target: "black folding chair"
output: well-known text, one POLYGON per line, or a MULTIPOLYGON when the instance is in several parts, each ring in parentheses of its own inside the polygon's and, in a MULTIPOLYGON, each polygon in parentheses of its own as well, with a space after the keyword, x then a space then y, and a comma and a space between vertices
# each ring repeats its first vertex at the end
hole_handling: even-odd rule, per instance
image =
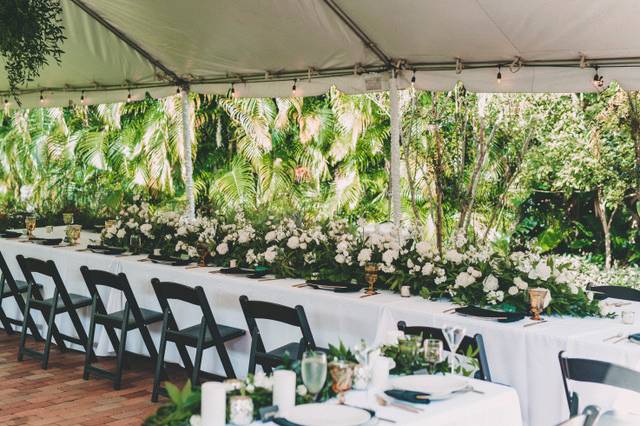
MULTIPOLYGON (((473 337, 467 336, 464 337, 456 352, 461 355, 467 356, 470 351, 475 354, 473 358, 478 362, 479 368, 474 378, 490 382, 491 378, 489 367, 482 335, 476 333, 473 337)), ((428 338, 437 339, 443 341, 443 347, 445 351, 451 351, 442 330, 438 328, 425 326, 407 326, 404 321, 399 321, 397 325, 398 330, 403 331, 406 335, 421 336, 428 338)))
POLYGON ((601 293, 608 297, 632 301, 640 301, 640 290, 628 287, 618 286, 591 286, 588 290, 601 293))
POLYGON ((569 419, 556 426, 596 426, 601 414, 596 406, 587 406, 583 411, 582 415, 573 416, 569 419))
MULTIPOLYGON (((91 305, 92 299, 88 297, 68 292, 54 262, 50 260, 46 261, 33 258, 28 258, 18 255, 17 260, 28 285, 27 295, 19 346, 18 361, 23 361, 24 354, 41 359, 43 369, 47 370, 52 337, 54 338, 60 350, 66 350, 65 341, 77 344, 87 349, 87 336, 76 310, 91 305), (31 309, 40 311, 47 320, 48 329, 43 353, 25 347, 27 324, 31 309), (55 286, 53 298, 43 299, 32 274, 35 273, 48 277, 53 280, 55 286), (68 313, 78 337, 71 336, 60 333, 55 323, 55 316, 64 313, 68 313)), ((90 347, 90 355, 94 357, 93 349, 90 347)))
POLYGON ((635 392, 640 394, 640 372, 619 365, 597 360, 577 358, 568 358, 564 356, 564 350, 558 354, 562 374, 565 392, 570 413, 571 416, 576 416, 579 411, 579 398, 578 394, 570 389, 569 381, 586 382, 607 385, 635 392))
POLYGON ((101 270, 89 269, 86 265, 80 268, 92 298, 91 318, 86 353, 83 378, 88 381, 90 373, 112 380, 114 389, 119 389, 121 385, 123 365, 125 361, 127 333, 131 330, 139 330, 151 359, 155 363, 157 359, 157 351, 146 325, 163 321, 163 314, 156 311, 140 308, 125 274, 121 273, 117 275, 101 270), (89 348, 93 348, 96 326, 99 324, 104 326, 110 341, 117 353, 117 365, 115 373, 96 367, 91 365, 91 357, 89 348), (111 313, 107 312, 100 295, 98 287, 106 287, 120 291, 124 295, 126 302, 123 310, 111 313), (115 329, 120 329, 120 338, 118 339, 115 329))
POLYGON ((285 356, 298 360, 302 359, 303 353, 308 350, 319 350, 316 346, 303 306, 298 305, 293 308, 278 304, 262 301, 249 301, 248 297, 244 295, 239 299, 251 336, 251 346, 248 373, 255 374, 256 365, 260 365, 266 373, 271 373, 274 367, 282 365, 285 360, 285 356), (302 336, 299 342, 292 342, 270 351, 266 350, 256 319, 271 320, 300 328, 302 336))
POLYGON ((215 346, 224 369, 227 378, 236 378, 235 373, 224 343, 245 335, 244 330, 228 326, 217 324, 206 296, 202 287, 198 286, 194 288, 173 282, 161 282, 156 277, 151 281, 163 312, 163 322, 158 356, 156 364, 152 397, 152 402, 157 402, 160 391, 160 382, 163 375, 167 376, 164 367, 164 359, 167 341, 174 342, 178 350, 184 366, 191 374, 191 382, 193 386, 198 385, 201 373, 200 368, 204 349, 215 346), (183 329, 179 329, 169 303, 173 300, 183 302, 200 307, 202 314, 201 323, 183 329), (192 363, 186 346, 195 347, 196 351, 194 363, 192 363))
MULTIPOLYGON (((27 282, 15 280, 1 252, 0 255, 0 321, 8 334, 15 334, 12 325, 17 325, 22 326, 24 321, 8 317, 1 305, 3 299, 13 297, 21 313, 25 313, 25 301, 22 294, 27 293, 28 287, 27 282)), ((43 340, 31 316, 28 317, 27 324, 32 336, 39 341, 43 340)), ((40 289, 42 287, 38 285, 40 289)))

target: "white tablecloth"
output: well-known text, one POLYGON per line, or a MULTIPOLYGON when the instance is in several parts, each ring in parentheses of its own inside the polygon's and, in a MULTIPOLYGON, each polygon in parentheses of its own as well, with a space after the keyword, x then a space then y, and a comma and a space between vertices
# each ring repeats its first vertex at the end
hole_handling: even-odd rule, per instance
MULTIPOLYGON (((618 320, 591 318, 552 318, 546 323, 524 328, 529 320, 508 324, 480 320, 442 312, 454 305, 447 302, 430 302, 417 297, 403 298, 389 292, 361 299, 358 294, 339 294, 291 286, 302 281, 295 279, 263 281, 211 272, 213 268, 191 269, 140 262, 145 256, 116 257, 76 251, 80 248, 55 248, 9 240, 0 240, 0 249, 16 278, 23 278, 14 257, 18 254, 54 260, 70 292, 89 294, 79 271, 81 265, 117 272, 126 272, 141 307, 158 310, 159 306, 150 283, 151 278, 203 286, 218 323, 247 329, 238 299, 240 295, 290 305, 303 304, 318 345, 323 346, 341 339, 348 345, 354 345, 362 338, 371 343, 377 342, 402 319, 410 325, 442 326, 446 324, 465 326, 468 334, 481 333, 485 341, 493 381, 514 387, 520 398, 525 423, 534 426, 554 425, 569 417, 557 357, 562 349, 570 356, 578 356, 615 362, 636 369, 640 368, 640 346, 625 342, 617 344, 601 342, 606 337, 619 333, 640 332, 640 325, 625 326, 618 320)), ((260 323, 267 348, 299 339, 299 331, 286 325, 260 323)), ((248 364, 249 337, 245 336, 227 344, 236 375, 245 376, 248 364)), ((594 390, 588 388, 581 392, 581 401, 592 403, 592 396, 606 404, 623 401, 617 393, 594 390)), ((200 313, 190 309, 173 308, 180 327, 196 324, 200 321, 200 313)), ((205 352, 202 369, 219 373, 223 371, 213 348, 205 352)), ((132 332, 127 341, 127 349, 134 352, 147 353, 137 332, 132 332)), ((108 310, 122 309, 124 302, 121 295, 114 292, 103 296, 108 302, 108 310)), ((105 333, 99 328, 97 353, 104 356, 112 350, 105 333)), ((73 333, 70 321, 65 317, 57 320, 62 332, 73 333)), ((177 350, 170 344, 166 360, 178 362, 177 350)), ((149 328, 157 345, 159 338, 159 323, 149 328)), ((640 303, 619 309, 634 309, 640 322, 640 303)), ((80 315, 88 326, 88 310, 83 310, 80 315)), ((5 300, 4 306, 10 314, 13 301, 5 300)), ((84 241, 97 236, 86 233, 82 236, 84 241)), ((52 284, 46 289, 52 294, 52 284)))
MULTIPOLYGON (((518 426, 522 424, 518 396, 514 389, 506 386, 485 382, 479 380, 469 379, 470 385, 484 394, 468 393, 458 395, 446 400, 434 401, 427 405, 421 404, 410 404, 423 411, 418 414, 411 413, 404 410, 389 406, 380 407, 375 400, 376 391, 351 391, 346 393, 345 403, 349 405, 366 408, 376 411, 377 415, 383 418, 395 421, 397 425, 408 426, 466 426, 470 425, 479 426, 518 426)), ((271 422, 263 423, 255 421, 252 426, 267 425, 275 425, 271 422)), ((386 425, 391 423, 380 421, 379 425, 386 425)), ((328 404, 336 404, 335 400, 326 402, 328 404)))

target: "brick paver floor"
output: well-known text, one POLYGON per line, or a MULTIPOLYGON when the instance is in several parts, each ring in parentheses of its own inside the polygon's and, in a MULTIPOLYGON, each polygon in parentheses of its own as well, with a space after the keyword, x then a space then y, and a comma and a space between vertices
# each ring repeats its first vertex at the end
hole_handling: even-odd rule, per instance
MULTIPOLYGON (((161 405, 151 403, 150 398, 153 376, 153 370, 150 360, 132 360, 130 367, 124 371, 122 388, 117 391, 113 390, 112 382, 104 379, 92 377, 88 381, 82 380, 84 354, 72 351, 62 352, 52 345, 48 370, 41 370, 39 360, 28 357, 21 363, 16 360, 19 339, 17 335, 9 336, 0 329, 0 426, 36 425, 96 425, 111 426, 140 425, 145 417, 153 413, 161 405)), ((100 367, 111 368, 115 367, 115 361, 107 359, 101 361, 100 367)), ((172 377, 181 378, 185 375, 172 371, 172 377)), ((28 338, 28 347, 34 347, 33 340, 28 338)), ((38 350, 42 350, 42 345, 37 345, 38 350)), ((161 398, 160 403, 167 401, 161 398)))

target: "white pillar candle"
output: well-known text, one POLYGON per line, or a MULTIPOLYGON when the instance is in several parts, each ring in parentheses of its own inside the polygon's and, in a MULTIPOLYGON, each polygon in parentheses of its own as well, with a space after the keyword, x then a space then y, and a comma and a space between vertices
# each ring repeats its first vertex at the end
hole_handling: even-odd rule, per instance
POLYGON ((280 413, 284 413, 287 410, 295 406, 296 384, 296 375, 294 371, 288 370, 276 370, 273 375, 273 405, 277 405, 280 413))
POLYGON ((226 388, 224 384, 219 382, 206 382, 202 384, 201 391, 201 416, 202 426, 224 426, 226 423, 226 388))
POLYGON ((404 297, 410 297, 411 295, 411 287, 407 285, 405 286, 401 286, 400 291, 401 296, 404 297))

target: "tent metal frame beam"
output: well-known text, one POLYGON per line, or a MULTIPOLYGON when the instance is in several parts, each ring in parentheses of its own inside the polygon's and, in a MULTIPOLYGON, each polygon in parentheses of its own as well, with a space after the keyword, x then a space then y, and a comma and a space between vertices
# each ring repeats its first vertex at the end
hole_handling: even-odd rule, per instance
MULTIPOLYGON (((169 87, 182 87, 186 84, 190 85, 203 84, 227 84, 260 83, 296 80, 301 81, 307 80, 309 76, 309 70, 298 70, 294 71, 282 71, 270 74, 268 78, 262 73, 193 79, 188 81, 183 80, 175 81, 144 83, 127 82, 115 85, 102 85, 95 83, 85 86, 40 87, 18 90, 17 95, 43 92, 47 93, 58 92, 68 92, 72 93, 84 91, 88 93, 101 91, 136 90, 169 87)), ((604 68, 640 68, 640 57, 619 57, 615 58, 589 58, 585 70, 592 69, 597 65, 602 73, 604 68)), ((572 59, 544 60, 527 61, 521 60, 521 67, 543 67, 576 69, 582 66, 579 58, 572 59)), ((439 62, 437 63, 406 63, 403 69, 413 71, 454 71, 456 67, 456 62, 439 62)), ((313 79, 350 76, 355 74, 356 64, 354 67, 338 68, 316 69, 311 77, 313 79)), ((463 62, 463 75, 465 70, 480 69, 494 69, 499 66, 508 67, 510 61, 491 61, 463 62)), ((362 75, 389 72, 389 68, 384 65, 357 65, 358 74, 362 75)), ((12 96, 9 92, 0 92, 0 96, 12 96)), ((70 0, 75 2, 81 0, 70 0)))
POLYGON ((349 15, 340 8, 334 0, 322 0, 354 34, 364 43, 366 47, 374 53, 389 69, 394 67, 390 59, 382 50, 353 20, 349 15))
POLYGON ((142 56, 155 67, 162 71, 166 76, 171 78, 178 85, 183 86, 188 83, 167 67, 136 42, 107 20, 81 0, 69 0, 88 15, 104 27, 119 39, 142 56))

